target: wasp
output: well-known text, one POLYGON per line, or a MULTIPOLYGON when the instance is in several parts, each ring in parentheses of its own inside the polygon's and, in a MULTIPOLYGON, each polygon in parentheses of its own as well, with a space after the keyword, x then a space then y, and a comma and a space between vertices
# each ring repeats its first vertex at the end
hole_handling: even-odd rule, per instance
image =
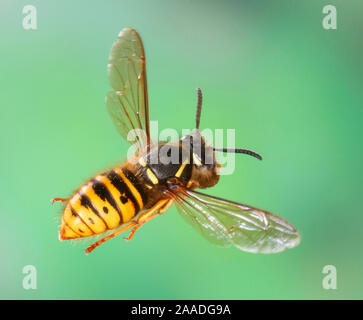
POLYGON ((197 89, 197 106, 195 130, 190 134, 183 137, 178 142, 154 142, 150 139, 148 94, 144 50, 141 38, 133 28, 125 28, 120 33, 111 50, 108 67, 108 79, 112 89, 106 96, 106 104, 108 112, 121 136, 126 140, 130 131, 138 131, 134 145, 136 149, 134 157, 127 162, 111 170, 99 174, 85 183, 69 198, 54 198, 52 202, 58 201, 65 202, 59 234, 59 239, 64 240, 88 237, 105 233, 104 237, 91 245, 85 250, 87 254, 106 241, 130 229, 127 240, 131 240, 135 233, 142 225, 161 214, 174 204, 184 220, 192 226, 207 240, 222 247, 228 247, 232 244, 244 251, 256 253, 273 253, 297 246, 300 241, 299 233, 291 224, 270 212, 202 193, 195 190, 211 187, 218 183, 220 164, 216 161, 215 152, 230 152, 247 154, 262 160, 261 156, 251 150, 239 149, 216 148, 207 144, 199 129, 202 104, 202 90, 197 89))

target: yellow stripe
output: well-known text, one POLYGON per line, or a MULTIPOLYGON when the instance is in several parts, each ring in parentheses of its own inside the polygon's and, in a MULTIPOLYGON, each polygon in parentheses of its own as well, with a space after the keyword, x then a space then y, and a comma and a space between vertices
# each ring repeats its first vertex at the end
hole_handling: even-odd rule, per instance
POLYGON ((139 192, 138 191, 131 182, 124 174, 120 168, 117 168, 113 170, 121 176, 121 177, 126 184, 129 189, 136 199, 139 205, 140 210, 142 210, 143 206, 144 206, 142 198, 139 192))
POLYGON ((129 222, 135 215, 135 210, 133 202, 129 199, 128 200, 125 204, 122 203, 120 199, 121 195, 117 188, 113 186, 109 179, 104 176, 97 176, 96 179, 104 184, 108 189, 112 195, 121 212, 123 219, 123 223, 129 222))
MULTIPOLYGON (((93 188, 89 187, 87 191, 87 195, 99 214, 106 223, 108 228, 109 229, 113 229, 120 225, 120 216, 116 210, 112 207, 108 201, 104 201, 99 197, 98 197, 93 188), (105 206, 107 209, 107 213, 105 213, 103 209, 105 206)), ((100 180, 97 176, 96 179, 102 182, 104 182, 100 180)))
POLYGON ((150 168, 149 167, 146 171, 147 174, 149 178, 152 182, 154 184, 158 184, 158 182, 159 182, 157 178, 150 168))
MULTIPOLYGON (((102 219, 95 214, 91 209, 81 205, 81 198, 79 194, 77 193, 70 201, 70 203, 74 209, 82 219, 87 226, 95 233, 101 233, 107 230, 107 228, 105 224, 102 219)), ((88 185, 85 185, 82 189, 83 194, 88 195, 88 185)))
POLYGON ((188 163, 188 159, 187 158, 179 168, 175 175, 175 177, 178 177, 179 178, 183 171, 187 163, 188 163))
POLYGON ((60 232, 59 236, 60 240, 71 239, 82 237, 80 235, 76 233, 65 223, 64 219, 62 219, 62 223, 61 225, 60 232))
POLYGON ((70 208, 70 205, 67 205, 63 214, 63 219, 66 224, 76 232, 80 234, 80 238, 82 236, 89 236, 93 234, 93 233, 82 220, 78 217, 73 215, 70 208))

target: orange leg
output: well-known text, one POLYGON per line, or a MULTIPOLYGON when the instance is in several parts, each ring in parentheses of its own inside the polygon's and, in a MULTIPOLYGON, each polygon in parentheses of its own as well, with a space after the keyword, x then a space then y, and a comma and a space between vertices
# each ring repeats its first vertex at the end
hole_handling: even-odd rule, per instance
MULTIPOLYGON (((165 202, 163 202, 159 208, 155 208, 155 210, 153 210, 153 212, 146 212, 145 215, 141 216, 139 220, 135 221, 137 222, 137 224, 131 231, 128 237, 127 237, 124 239, 128 241, 132 239, 137 229, 138 229, 144 224, 149 221, 153 218, 161 214, 167 210, 171 205, 173 202, 174 201, 169 199, 165 202)), ((160 203, 160 202, 161 201, 157 202, 160 203)), ((155 206, 152 208, 153 209, 155 206)))
POLYGON ((94 243, 86 249, 85 248, 85 253, 88 254, 91 252, 100 245, 108 240, 109 240, 115 237, 121 233, 129 229, 135 225, 136 225, 136 222, 131 222, 131 223, 116 231, 105 237, 94 243))
POLYGON ((154 215, 149 216, 147 220, 145 220, 142 222, 140 222, 134 226, 134 227, 131 231, 129 235, 126 237, 125 238, 126 241, 130 241, 133 237, 137 229, 139 228, 145 223, 153 218, 157 215, 159 214, 157 213, 152 214, 154 215))
POLYGON ((52 205, 54 202, 66 202, 70 199, 68 198, 55 198, 51 199, 51 201, 52 205))
POLYGON ((84 251, 87 255, 100 245, 108 240, 113 238, 125 231, 133 227, 132 234, 133 235, 139 226, 148 221, 157 215, 165 211, 171 204, 174 201, 170 199, 163 199, 158 202, 151 208, 149 210, 142 214, 134 221, 132 221, 120 229, 101 239, 93 244, 84 251))

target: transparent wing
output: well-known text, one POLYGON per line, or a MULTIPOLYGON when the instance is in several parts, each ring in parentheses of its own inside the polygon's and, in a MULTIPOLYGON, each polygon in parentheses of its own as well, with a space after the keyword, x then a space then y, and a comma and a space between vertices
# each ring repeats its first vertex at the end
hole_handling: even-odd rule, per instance
POLYGON ((201 205, 192 198, 184 199, 178 194, 176 194, 175 199, 176 207, 180 214, 183 219, 189 224, 206 239, 210 242, 216 245, 223 247, 230 247, 231 243, 231 236, 229 233, 227 228, 212 214, 201 205))
POLYGON ((138 144, 138 150, 142 149, 149 141, 149 123, 148 100, 147 85, 145 63, 145 56, 142 41, 135 29, 125 28, 120 33, 117 41, 113 44, 109 58, 108 71, 109 82, 113 90, 106 95, 106 103, 107 109, 117 129, 126 141, 130 130, 134 130, 138 144))
POLYGON ((241 250, 256 253, 276 253, 297 246, 300 242, 300 236, 296 229, 289 223, 285 220, 269 212, 241 204, 215 197, 191 190, 184 189, 181 191, 171 191, 174 195, 176 206, 182 217, 206 238, 210 242, 227 247, 232 243, 241 250))

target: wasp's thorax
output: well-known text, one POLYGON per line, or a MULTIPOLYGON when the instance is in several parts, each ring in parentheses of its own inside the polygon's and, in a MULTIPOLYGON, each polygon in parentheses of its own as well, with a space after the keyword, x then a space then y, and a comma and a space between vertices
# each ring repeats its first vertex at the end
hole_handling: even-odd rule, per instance
POLYGON ((185 136, 176 143, 162 143, 151 147, 149 151, 138 159, 137 164, 139 175, 144 176, 146 184, 158 190, 169 187, 177 180, 176 186, 180 183, 188 188, 206 188, 215 185, 219 179, 217 172, 219 165, 215 158, 213 147, 207 145, 198 130, 192 134, 185 136))

